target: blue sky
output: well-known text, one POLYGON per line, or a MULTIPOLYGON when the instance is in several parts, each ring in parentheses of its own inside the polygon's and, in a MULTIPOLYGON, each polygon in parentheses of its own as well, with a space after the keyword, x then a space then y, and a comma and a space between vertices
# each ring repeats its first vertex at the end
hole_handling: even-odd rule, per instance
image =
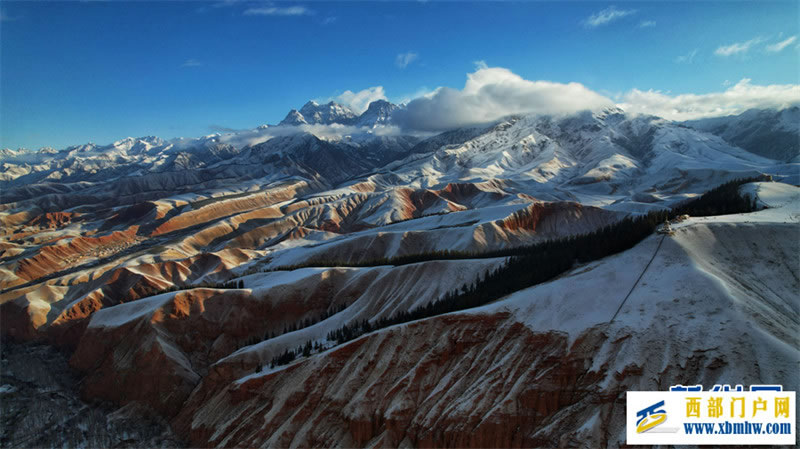
POLYGON ((658 91, 660 104, 684 94, 696 94, 695 103, 707 100, 702 95, 724 92, 744 79, 750 80, 738 87, 748 92, 773 85, 797 85, 799 58, 798 2, 613 2, 341 2, 1 2, 0 7, 0 147, 59 147, 86 142, 107 143, 126 136, 156 135, 166 138, 203 135, 222 128, 242 129, 280 121, 291 108, 298 108, 309 99, 328 100, 344 93, 380 86, 388 99, 398 103, 442 86, 460 90, 479 60, 489 67, 502 67, 523 79, 580 84, 619 103, 644 102, 654 99, 625 95, 635 91, 658 91))

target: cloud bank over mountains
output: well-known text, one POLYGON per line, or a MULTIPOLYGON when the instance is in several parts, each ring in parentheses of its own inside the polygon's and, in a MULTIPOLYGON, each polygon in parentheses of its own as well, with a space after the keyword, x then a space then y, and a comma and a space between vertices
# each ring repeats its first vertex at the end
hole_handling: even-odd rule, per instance
POLYGON ((655 115, 672 120, 689 120, 738 114, 750 109, 783 108, 800 103, 800 85, 795 84, 775 85, 758 85, 752 84, 750 79, 744 79, 722 92, 715 92, 704 94, 688 94, 672 95, 652 90, 642 91, 635 88, 622 96, 619 106, 629 112, 655 115))
POLYGON ((367 110, 370 103, 379 100, 387 100, 383 86, 377 86, 365 89, 355 93, 349 90, 347 90, 343 93, 335 98, 335 101, 343 105, 348 107, 355 112, 360 114, 367 110))
MULTIPOLYGON (((563 83, 541 80, 528 80, 503 67, 489 67, 480 61, 474 72, 467 74, 465 84, 461 89, 443 87, 421 94, 402 105, 392 113, 391 121, 376 123, 371 126, 358 126, 355 119, 345 123, 305 123, 297 125, 262 126, 257 129, 229 132, 220 136, 218 141, 240 147, 256 144, 275 137, 307 132, 322 138, 337 138, 367 133, 378 136, 409 135, 425 136, 462 127, 488 125, 510 115, 541 115, 562 116, 588 110, 597 111, 610 107, 619 107, 628 113, 653 115, 676 121, 680 121, 739 114, 749 109, 768 108, 782 109, 800 103, 800 85, 756 85, 749 79, 743 79, 720 92, 675 94, 653 90, 636 89, 611 97, 594 91, 579 83, 563 83)), ((350 90, 329 99, 344 106, 356 115, 364 114, 372 102, 388 99, 383 86, 374 86, 355 92, 350 90)))
POLYGON ((516 114, 564 114, 587 110, 601 109, 613 105, 611 100, 590 90, 579 83, 571 83, 565 84, 546 81, 531 81, 523 78, 507 69, 479 64, 476 71, 468 75, 464 88, 460 90, 443 87, 426 96, 414 99, 408 103, 405 109, 397 112, 394 119, 395 124, 403 128, 427 131, 436 131, 491 122, 506 116, 516 114))
MULTIPOLYGON (((616 105, 630 113, 650 114, 673 120, 687 120, 737 114, 753 108, 781 108, 800 103, 800 84, 758 85, 745 78, 723 91, 700 94, 673 94, 659 91, 634 89, 612 98, 594 91, 579 83, 563 83, 541 80, 528 80, 505 68, 487 66, 480 62, 475 71, 467 75, 467 81, 461 90, 443 86, 408 102, 405 108, 396 112, 393 118, 394 125, 404 129, 432 132, 488 123, 509 115, 524 114, 563 115, 585 110, 597 110, 616 105)), ((386 99, 384 87, 376 86, 354 93, 348 90, 337 99, 358 112, 363 112, 371 100, 386 99)))
MULTIPOLYGON (((384 86, 374 86, 358 91, 347 90, 327 100, 334 103, 321 104, 309 102, 311 108, 332 108, 346 115, 321 122, 307 115, 308 122, 291 123, 283 122, 278 125, 263 125, 253 129, 234 129, 219 125, 208 126, 216 134, 199 138, 240 147, 257 144, 273 138, 308 132, 322 139, 338 139, 348 136, 358 140, 360 135, 385 136, 407 135, 425 137, 457 128, 489 125, 511 115, 538 115, 563 116, 585 111, 598 111, 611 107, 620 107, 627 113, 653 115, 670 120, 681 121, 740 114, 749 109, 784 108, 800 104, 800 84, 759 85, 746 78, 720 92, 675 94, 654 90, 635 89, 612 96, 601 94, 578 82, 562 83, 544 80, 528 80, 506 68, 489 66, 479 61, 474 72, 466 74, 466 82, 461 89, 443 86, 430 91, 422 89, 412 99, 402 102, 399 107, 390 104, 384 86), (372 110, 369 105, 381 100, 384 105, 372 110)), ((194 139, 177 140, 176 146, 197 144, 194 139)))

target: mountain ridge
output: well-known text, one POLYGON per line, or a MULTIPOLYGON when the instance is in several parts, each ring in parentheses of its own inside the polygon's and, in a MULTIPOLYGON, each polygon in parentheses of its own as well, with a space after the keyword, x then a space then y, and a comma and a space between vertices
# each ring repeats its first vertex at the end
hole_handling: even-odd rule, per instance
POLYGON ((773 159, 786 162, 800 162, 800 106, 792 106, 781 110, 767 109, 751 109, 738 115, 689 121, 683 123, 690 127, 709 132, 722 138, 726 141, 756 154, 773 159))
MULTIPOLYGON (((673 123, 716 135, 732 145, 741 147, 754 154, 785 162, 798 160, 800 153, 800 106, 792 106, 782 109, 750 109, 741 114, 673 123), (764 139, 773 139, 768 148, 762 148, 764 139)), ((278 125, 262 125, 243 133, 266 134, 273 132, 280 134, 280 128, 290 133, 312 132, 299 129, 303 125, 340 125, 344 127, 353 127, 355 133, 371 134, 377 128, 396 125, 392 122, 393 113, 403 108, 385 100, 374 100, 362 114, 357 114, 347 107, 332 101, 322 105, 310 99, 300 110, 292 109, 278 125)), ((0 160, 23 160, 62 154, 75 155, 100 150, 107 152, 128 153, 136 154, 151 151, 165 150, 171 147, 187 150, 229 140, 238 133, 214 134, 195 138, 175 138, 168 141, 155 136, 128 137, 104 146, 90 143, 69 146, 61 150, 45 147, 38 150, 0 148, 0 160)), ((573 119, 591 114, 599 118, 627 117, 627 113, 619 107, 611 107, 593 113, 589 111, 565 116, 573 119)), ((251 145, 246 141, 234 147, 243 148, 251 145)), ((393 133, 402 135, 404 131, 399 129, 393 133)), ((493 123, 501 123, 509 118, 504 118, 493 123)))

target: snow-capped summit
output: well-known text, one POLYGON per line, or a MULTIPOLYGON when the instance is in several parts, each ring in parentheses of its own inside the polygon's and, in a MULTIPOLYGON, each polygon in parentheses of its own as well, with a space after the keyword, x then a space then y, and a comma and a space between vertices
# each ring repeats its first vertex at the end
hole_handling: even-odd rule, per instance
POLYGON ((279 124, 281 126, 296 126, 304 124, 308 124, 307 123, 303 115, 298 111, 296 109, 292 109, 287 115, 279 124))
POLYGON ((22 148, 15 150, 14 150, 10 148, 4 148, 0 149, 0 157, 10 158, 13 157, 18 156, 18 155, 27 153, 29 151, 26 149, 22 148))
POLYGON ((354 112, 347 107, 332 101, 326 104, 321 105, 313 101, 309 101, 300 109, 299 113, 305 120, 308 124, 324 124, 326 125, 335 123, 340 124, 351 124, 357 116, 354 112))
POLYGON ((377 125, 384 125, 389 123, 392 115, 399 107, 385 100, 376 100, 369 104, 368 109, 362 114, 358 118, 355 123, 356 126, 363 127, 367 127, 371 128, 377 125))
POLYGON ((610 119, 618 119, 623 120, 626 118, 625 111, 621 108, 617 106, 610 106, 612 107, 607 107, 598 112, 594 114, 594 117, 601 120, 610 119))
POLYGON ((348 107, 332 101, 325 104, 320 104, 312 100, 306 103, 300 110, 292 109, 279 124, 283 126, 297 126, 307 124, 321 124, 325 125, 336 124, 370 128, 389 123, 392 115, 399 107, 385 100, 377 100, 371 103, 366 111, 359 116, 348 107))
POLYGON ((122 153, 129 154, 138 154, 145 153, 154 147, 159 147, 164 145, 165 141, 158 137, 154 136, 146 136, 137 138, 129 137, 117 141, 111 144, 111 146, 105 149, 108 151, 116 150, 122 153))
POLYGON ((305 124, 337 124, 350 125, 358 117, 354 112, 345 106, 339 104, 332 101, 326 104, 321 105, 312 100, 306 103, 299 111, 294 109, 289 112, 286 117, 279 125, 295 126, 305 124))

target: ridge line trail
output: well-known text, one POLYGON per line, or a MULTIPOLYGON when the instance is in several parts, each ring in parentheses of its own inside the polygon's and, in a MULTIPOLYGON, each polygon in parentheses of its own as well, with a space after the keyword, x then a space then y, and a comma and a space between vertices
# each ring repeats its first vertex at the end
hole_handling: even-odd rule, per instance
POLYGON ((664 240, 667 235, 666 234, 661 236, 661 239, 658 244, 651 258, 645 266, 643 270, 637 279, 634 283, 630 290, 620 304, 618 308, 615 313, 611 319, 607 324, 608 325, 612 324, 624 305, 640 282, 646 272, 658 253, 661 247, 664 240))

